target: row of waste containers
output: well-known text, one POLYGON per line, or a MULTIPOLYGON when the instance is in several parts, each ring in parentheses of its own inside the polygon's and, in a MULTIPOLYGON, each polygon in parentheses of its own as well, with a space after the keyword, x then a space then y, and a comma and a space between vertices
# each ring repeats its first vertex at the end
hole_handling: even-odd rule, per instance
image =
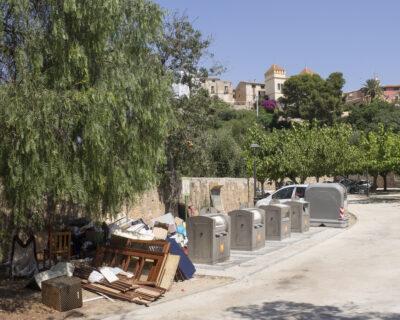
POLYGON ((310 220, 309 203, 303 200, 293 200, 283 204, 279 203, 275 203, 257 208, 248 208, 231 211, 227 215, 223 213, 209 213, 189 218, 188 225, 188 242, 189 256, 194 263, 212 264, 230 259, 230 249, 248 251, 257 250, 263 248, 266 240, 282 240, 291 236, 291 232, 305 232, 309 230, 310 220))

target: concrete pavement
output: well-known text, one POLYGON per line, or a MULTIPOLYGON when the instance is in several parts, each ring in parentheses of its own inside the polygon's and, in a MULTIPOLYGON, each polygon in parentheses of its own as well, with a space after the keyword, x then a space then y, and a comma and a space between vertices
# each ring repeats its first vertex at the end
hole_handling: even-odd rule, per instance
POLYGON ((400 319, 400 223, 400 196, 391 195, 370 200, 360 200, 350 201, 349 209, 358 216, 358 223, 351 228, 342 232, 334 228, 324 232, 316 233, 316 237, 305 239, 287 248, 279 260, 272 264, 266 257, 245 262, 235 270, 238 275, 233 283, 185 297, 181 299, 158 304, 126 314, 113 316, 108 319, 238 319, 383 319, 387 320, 400 319))

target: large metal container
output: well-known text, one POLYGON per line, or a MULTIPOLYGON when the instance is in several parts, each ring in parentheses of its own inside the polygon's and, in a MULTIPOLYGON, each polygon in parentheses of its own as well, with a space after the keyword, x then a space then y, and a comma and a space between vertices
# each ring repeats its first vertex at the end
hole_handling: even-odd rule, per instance
POLYGON ((290 218, 291 214, 291 210, 290 206, 283 204, 278 203, 274 203, 269 205, 259 207, 265 211, 265 228, 266 240, 282 240, 291 236, 291 223, 290 218))
POLYGON ((80 278, 63 276, 47 280, 42 282, 42 300, 43 304, 62 312, 82 307, 82 295, 81 282, 80 278))
POLYGON ((310 203, 310 221, 312 226, 320 226, 322 225, 330 227, 347 227, 349 222, 347 212, 347 191, 341 184, 335 183, 319 183, 317 184, 312 184, 307 187, 305 194, 305 200, 310 203))
POLYGON ((231 249, 244 250, 250 251, 259 249, 265 246, 265 214, 264 210, 257 208, 244 208, 246 209, 234 210, 228 213, 231 219, 231 249))
POLYGON ((310 207, 309 202, 307 202, 303 200, 292 200, 285 203, 291 207, 291 232, 299 232, 301 233, 309 231, 310 223, 310 216, 309 209, 310 207))
POLYGON ((187 230, 188 236, 188 244, 189 256, 192 261, 196 263, 213 264, 224 261, 229 259, 230 255, 230 238, 231 234, 230 225, 230 216, 220 213, 212 213, 199 216, 190 217, 188 220, 187 230))

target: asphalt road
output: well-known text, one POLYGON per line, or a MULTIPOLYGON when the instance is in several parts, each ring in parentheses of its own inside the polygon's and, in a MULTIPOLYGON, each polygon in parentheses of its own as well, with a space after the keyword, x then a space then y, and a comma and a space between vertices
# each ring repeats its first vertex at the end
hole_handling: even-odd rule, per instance
POLYGON ((111 319, 275 319, 308 319, 383 319, 387 320, 400 319, 400 195, 349 204, 349 209, 358 217, 358 221, 353 227, 309 248, 305 251, 228 285, 175 300, 134 311, 130 314, 115 316, 111 319))

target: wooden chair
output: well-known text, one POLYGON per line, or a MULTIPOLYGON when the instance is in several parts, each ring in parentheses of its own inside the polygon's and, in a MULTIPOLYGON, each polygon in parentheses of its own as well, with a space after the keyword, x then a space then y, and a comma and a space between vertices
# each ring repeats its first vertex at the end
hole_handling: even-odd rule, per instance
POLYGON ((51 267, 52 261, 57 262, 59 257, 67 261, 71 260, 70 259, 71 253, 71 232, 67 231, 63 232, 50 232, 48 240, 48 248, 46 253, 46 257, 49 262, 51 267))

